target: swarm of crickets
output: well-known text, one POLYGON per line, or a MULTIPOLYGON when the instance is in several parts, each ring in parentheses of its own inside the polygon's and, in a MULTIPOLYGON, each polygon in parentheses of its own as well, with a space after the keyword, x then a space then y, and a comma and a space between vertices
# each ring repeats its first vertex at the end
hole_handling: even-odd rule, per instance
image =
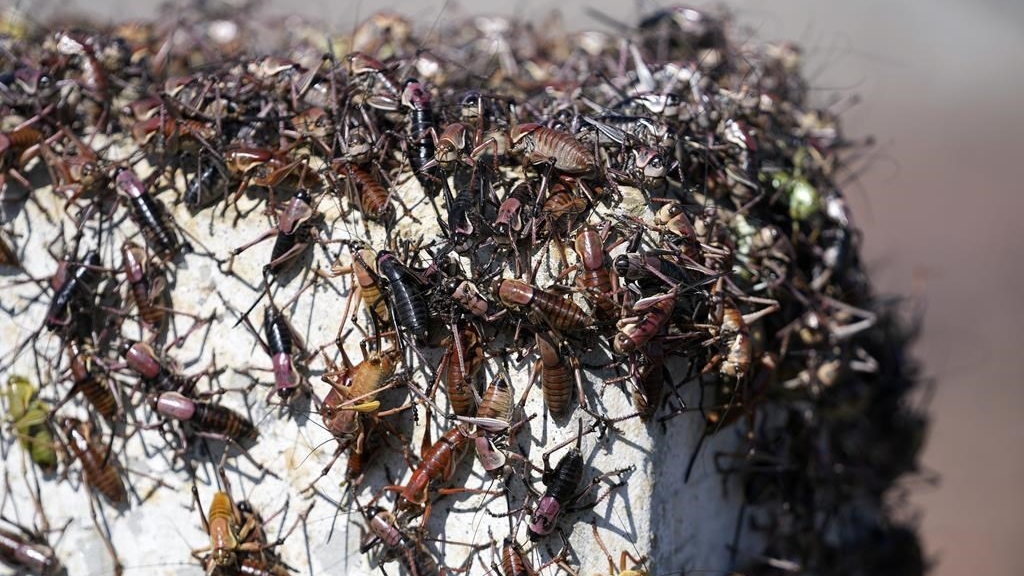
POLYGON ((871 145, 843 135, 835 110, 811 102, 798 46, 748 41, 727 13, 672 6, 626 24, 595 12, 598 31, 569 32, 556 14, 539 24, 496 17, 444 17, 423 30, 399 14, 379 13, 343 33, 201 3, 151 20, 99 25, 82 19, 39 24, 10 9, 0 20, 0 172, 4 209, 0 234, 4 482, 0 558, 14 570, 41 574, 151 571, 272 575, 398 570, 411 574, 494 573, 672 574, 696 570, 718 573, 921 574, 925 568, 914 529, 895 521, 888 496, 899 477, 915 471, 926 419, 906 398, 919 379, 904 350, 914 334, 900 302, 875 296, 859 260, 860 236, 838 182, 849 158, 871 145))

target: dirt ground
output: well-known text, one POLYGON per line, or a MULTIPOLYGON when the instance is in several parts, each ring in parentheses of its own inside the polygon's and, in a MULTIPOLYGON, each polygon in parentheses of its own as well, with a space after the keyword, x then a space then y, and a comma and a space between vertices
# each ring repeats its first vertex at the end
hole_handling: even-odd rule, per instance
MULTIPOLYGON (((1024 457, 1016 441, 1024 439, 1024 428, 1015 423, 1024 398, 1018 371, 1024 364, 1011 338, 1024 316, 1016 296, 1024 271, 1016 265, 1024 244, 1016 229, 1024 206, 1019 165, 1024 147, 1024 118, 1019 103, 1024 84, 1018 55, 1024 52, 1024 6, 1005 0, 873 3, 837 2, 824 6, 811 0, 782 0, 767 4, 748 1, 729 3, 740 21, 755 28, 762 39, 795 39, 805 48, 807 73, 821 101, 860 95, 861 103, 846 113, 846 130, 852 136, 874 135, 879 143, 874 156, 858 168, 858 179, 844 186, 866 239, 864 255, 879 293, 916 294, 927 308, 917 354, 935 385, 931 432, 923 463, 942 478, 938 488, 921 483, 914 496, 928 553, 936 563, 935 576, 971 573, 1004 574, 1024 572, 1022 513, 1024 502, 1018 491, 1024 457)), ((440 2, 389 1, 352 5, 324 0, 266 1, 270 14, 293 8, 339 26, 351 26, 352 14, 387 7, 403 11, 425 25, 461 9, 440 2)), ((602 26, 582 12, 581 5, 596 6, 625 21, 654 7, 643 3, 561 1, 566 20, 573 27, 602 26)), ((74 5, 97 15, 150 16, 157 2, 88 0, 99 9, 81 0, 74 5)), ((460 10, 522 15, 546 10, 546 3, 517 1, 513 3, 477 2, 460 10)), ((68 5, 45 2, 58 10, 68 5)))

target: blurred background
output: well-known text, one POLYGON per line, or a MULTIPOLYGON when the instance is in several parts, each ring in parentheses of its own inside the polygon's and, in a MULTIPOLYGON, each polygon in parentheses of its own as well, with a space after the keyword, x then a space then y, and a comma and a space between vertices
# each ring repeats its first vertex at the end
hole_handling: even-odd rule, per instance
MULTIPOLYGON (((1024 254, 1024 235, 1017 233, 1024 206, 1020 167, 1024 162, 1024 72, 1020 56, 1024 51, 1024 3, 1007 0, 907 0, 892 2, 816 2, 812 0, 733 1, 726 5, 737 21, 765 40, 792 40, 804 48, 804 70, 822 107, 857 96, 861 101, 843 114, 846 133, 853 138, 874 135, 877 144, 871 156, 857 163, 844 189, 864 236, 864 258, 879 294, 912 295, 925 309, 923 332, 914 350, 933 386, 930 435, 923 464, 942 479, 938 485, 910 479, 924 543, 936 575, 1023 573, 1024 499, 1018 489, 1024 473, 1024 426, 1017 424, 1024 399, 1020 373, 1024 360, 1013 338, 1024 317, 1017 291, 1024 282, 1024 270, 1016 260, 1024 254)), ((540 20, 553 4, 537 1, 446 3, 442 1, 389 0, 359 3, 324 0, 267 0, 255 13, 259 19, 293 13, 316 19, 335 30, 350 31, 354 23, 380 9, 397 10, 428 30, 436 20, 474 14, 495 14, 540 20)), ((76 0, 21 3, 36 17, 77 12, 99 20, 154 16, 162 3, 158 0, 76 0)), ((564 0, 558 4, 569 29, 608 28, 583 10, 588 5, 630 25, 660 6, 651 3, 564 0)))

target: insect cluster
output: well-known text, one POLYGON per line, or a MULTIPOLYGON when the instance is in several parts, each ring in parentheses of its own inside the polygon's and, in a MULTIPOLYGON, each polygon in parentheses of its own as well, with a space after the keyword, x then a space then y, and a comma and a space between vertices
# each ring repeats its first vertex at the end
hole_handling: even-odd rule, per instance
MULTIPOLYGON (((295 21, 277 49, 252 47, 270 31, 207 6, 166 20, 99 27, 82 22, 35 26, 8 12, 0 39, 0 167, 3 189, 3 350, 5 495, 28 494, 38 505, 29 522, 25 501, 4 496, 0 559, 33 573, 59 573, 65 530, 82 516, 54 508, 88 505, 115 574, 143 565, 113 544, 140 533, 129 520, 169 494, 186 495, 171 526, 204 527, 207 541, 190 539, 176 564, 211 574, 260 574, 352 570, 348 558, 364 555, 370 569, 396 563, 408 574, 582 572, 645 573, 648 554, 662 561, 653 574, 691 570, 873 574, 904 561, 904 572, 924 569, 913 531, 891 521, 891 485, 914 468, 925 422, 904 398, 917 382, 895 306, 874 297, 858 259, 859 235, 837 182, 866 145, 843 137, 835 110, 811 107, 794 45, 741 43, 728 16, 678 7, 654 12, 634 27, 611 22, 614 31, 575 33, 498 18, 440 19, 421 35, 402 16, 378 13, 345 36, 325 34, 295 21), (655 456, 686 464, 654 489, 663 501, 712 476, 733 501, 736 541, 715 544, 716 565, 672 539, 680 523, 670 513, 637 527, 629 518, 632 478, 657 472, 655 456), (310 539, 308 528, 341 522, 364 535, 352 544, 310 539), (46 518, 72 518, 61 530, 46 518)), ((154 527, 154 540, 174 540, 173 532, 154 527)))

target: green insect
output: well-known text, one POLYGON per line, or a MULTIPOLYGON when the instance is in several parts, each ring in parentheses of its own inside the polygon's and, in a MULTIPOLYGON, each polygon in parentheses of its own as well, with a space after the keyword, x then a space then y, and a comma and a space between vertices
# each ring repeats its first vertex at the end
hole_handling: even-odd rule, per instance
POLYGON ((760 177, 761 181, 768 184, 779 193, 782 200, 795 224, 818 218, 824 210, 823 195, 811 181, 816 164, 814 160, 818 156, 814 151, 808 148, 799 148, 793 155, 794 168, 792 173, 781 171, 769 173, 762 173, 760 177))
POLYGON ((53 435, 49 426, 47 419, 50 408, 47 404, 36 397, 36 391, 28 379, 21 376, 12 375, 9 379, 5 394, 8 407, 8 416, 16 436, 33 461, 45 472, 50 473, 56 469, 58 459, 53 435))
POLYGON ((772 187, 781 192, 783 200, 788 207, 790 217, 796 222, 806 221, 818 215, 821 210, 820 194, 816 188, 802 176, 780 172, 772 175, 770 182, 772 187))

